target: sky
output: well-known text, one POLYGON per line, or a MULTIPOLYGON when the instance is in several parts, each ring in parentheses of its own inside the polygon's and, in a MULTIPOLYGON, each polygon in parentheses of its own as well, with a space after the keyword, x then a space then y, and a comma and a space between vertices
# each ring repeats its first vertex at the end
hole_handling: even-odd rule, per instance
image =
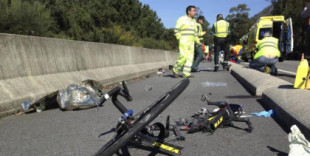
POLYGON ((215 22, 217 14, 222 13, 225 18, 229 13, 229 9, 238 5, 244 3, 251 9, 249 13, 250 17, 254 16, 257 13, 261 11, 266 7, 271 4, 265 0, 139 0, 144 4, 148 4, 152 10, 156 11, 159 18, 161 18, 162 22, 166 28, 174 28, 178 18, 186 14, 185 11, 187 6, 192 5, 199 7, 206 19, 211 24, 215 22))

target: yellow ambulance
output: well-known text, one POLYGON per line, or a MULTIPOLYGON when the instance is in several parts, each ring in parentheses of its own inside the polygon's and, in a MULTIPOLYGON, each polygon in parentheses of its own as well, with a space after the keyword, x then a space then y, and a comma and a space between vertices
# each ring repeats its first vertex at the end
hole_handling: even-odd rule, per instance
POLYGON ((286 21, 284 16, 264 16, 259 18, 255 24, 250 28, 247 37, 242 37, 241 41, 243 41, 243 45, 245 46, 245 52, 243 52, 242 59, 247 62, 249 58, 250 59, 253 59, 254 56, 257 51, 256 46, 257 42, 263 39, 264 33, 269 32, 271 32, 273 36, 274 37, 279 39, 279 49, 281 53, 281 57, 279 59, 280 62, 282 62, 284 57, 289 53, 293 52, 293 30, 292 19, 290 18, 289 17, 286 21))

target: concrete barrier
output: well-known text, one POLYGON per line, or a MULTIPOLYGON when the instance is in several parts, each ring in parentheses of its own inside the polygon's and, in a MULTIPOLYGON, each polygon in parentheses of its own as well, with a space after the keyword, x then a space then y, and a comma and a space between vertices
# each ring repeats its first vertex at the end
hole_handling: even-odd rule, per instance
POLYGON ((307 137, 308 138, 310 138, 310 100, 309 102, 310 96, 310 90, 293 89, 293 85, 289 85, 291 86, 283 86, 275 87, 267 89, 263 92, 262 99, 265 105, 270 108, 274 110, 276 114, 275 113, 276 118, 280 119, 287 127, 291 127, 292 125, 296 124, 307 137))
POLYGON ((268 75, 264 73, 252 69, 246 68, 237 64, 233 64, 231 68, 231 74, 252 94, 258 96, 262 96, 263 105, 269 109, 273 109, 275 112, 275 118, 279 119, 284 125, 288 128, 295 124, 300 128, 303 133, 308 138, 310 138, 310 101, 309 103, 310 95, 310 91, 308 90, 293 89, 293 84, 273 76, 268 75))
POLYGON ((252 95, 257 96, 262 96, 263 91, 269 88, 281 86, 279 85, 290 85, 290 83, 281 79, 276 78, 267 74, 251 69, 245 67, 237 64, 232 64, 231 69, 231 73, 252 95))
POLYGON ((5 34, 0 34, 0 101, 0 117, 1 117, 21 111, 21 103, 27 100, 33 100, 60 89, 64 88, 70 84, 79 82, 88 79, 96 80, 105 85, 132 78, 156 72, 156 69, 167 66, 177 59, 177 53, 173 52, 133 47, 118 45, 57 39, 38 37, 17 35, 5 34))

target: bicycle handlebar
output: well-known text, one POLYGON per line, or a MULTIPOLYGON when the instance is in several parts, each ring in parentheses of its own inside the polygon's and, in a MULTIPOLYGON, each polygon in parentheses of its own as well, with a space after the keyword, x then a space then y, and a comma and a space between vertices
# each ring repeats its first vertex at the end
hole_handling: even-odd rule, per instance
POLYGON ((132 97, 130 96, 129 91, 127 87, 127 86, 123 80, 122 82, 123 90, 122 88, 118 86, 109 91, 108 93, 101 97, 100 103, 99 106, 102 106, 105 101, 111 97, 112 97, 112 102, 117 109, 123 114, 127 112, 128 111, 126 107, 117 99, 118 95, 119 95, 125 98, 128 102, 131 101, 132 101, 132 97))

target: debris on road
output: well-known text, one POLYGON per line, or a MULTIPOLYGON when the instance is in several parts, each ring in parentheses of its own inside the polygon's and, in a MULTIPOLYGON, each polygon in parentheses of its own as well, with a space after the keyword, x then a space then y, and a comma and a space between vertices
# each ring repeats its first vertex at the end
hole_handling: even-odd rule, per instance
POLYGON ((145 91, 151 91, 152 90, 152 86, 148 85, 145 86, 145 91))
POLYGON ((34 110, 36 110, 36 112, 41 112, 45 110, 47 108, 52 105, 53 108, 58 107, 63 110, 85 109, 94 107, 98 105, 100 101, 100 97, 102 96, 102 90, 101 92, 102 87, 100 83, 96 81, 92 80, 84 80, 86 81, 82 81, 79 85, 75 84, 70 85, 65 89, 58 91, 53 92, 37 100, 28 100, 21 104, 24 111, 26 112, 30 112, 34 110), (49 101, 55 101, 53 102, 47 102, 49 101))
POLYGON ((288 138, 290 144, 289 147, 290 147, 289 156, 310 156, 310 144, 308 140, 306 140, 305 136, 301 133, 300 129, 295 125, 294 125, 289 129, 291 129, 291 133, 289 133, 288 138))
POLYGON ((74 84, 69 85, 67 88, 62 90, 58 92, 57 97, 57 101, 61 109, 66 110, 85 109, 94 107, 100 104, 100 98, 102 95, 102 93, 100 89, 102 87, 99 82, 98 82, 91 80, 87 80, 82 82, 78 85, 74 84))
POLYGON ((161 76, 166 73, 166 69, 162 68, 159 68, 157 72, 158 75, 161 76))
POLYGON ((207 96, 202 95, 202 96, 201 100, 206 102, 209 105, 218 106, 216 107, 220 108, 215 111, 211 112, 207 109, 205 108, 201 108, 196 114, 192 115, 190 119, 179 119, 181 120, 176 122, 176 125, 180 126, 180 130, 185 130, 189 133, 193 133, 201 131, 204 132, 210 132, 212 135, 216 129, 220 127, 228 127, 228 126, 237 128, 241 129, 241 128, 234 126, 233 122, 242 122, 247 124, 248 128, 243 129, 249 133, 251 133, 253 129, 251 121, 249 116, 245 116, 242 107, 242 105, 236 104, 229 104, 224 101, 216 102, 210 102, 207 96))
POLYGON ((200 84, 204 87, 226 87, 227 85, 227 83, 223 82, 209 82, 207 81, 200 84))
POLYGON ((274 111, 272 110, 267 111, 255 112, 254 112, 250 114, 257 116, 258 117, 264 116, 262 117, 269 117, 274 115, 274 111))

